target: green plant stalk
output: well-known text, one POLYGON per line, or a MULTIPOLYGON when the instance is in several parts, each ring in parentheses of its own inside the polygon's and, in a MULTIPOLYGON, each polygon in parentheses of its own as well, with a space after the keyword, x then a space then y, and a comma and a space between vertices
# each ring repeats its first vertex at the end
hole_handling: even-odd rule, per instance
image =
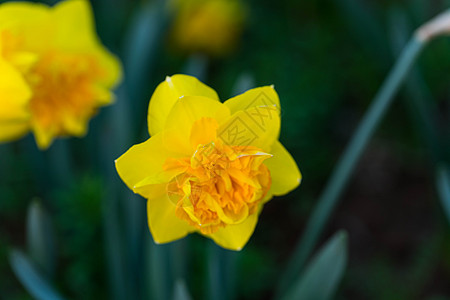
POLYGON ((309 220, 306 228, 301 239, 297 245, 284 276, 281 278, 278 290, 278 296, 289 286, 300 272, 306 261, 309 257, 317 242, 324 227, 337 204, 340 196, 350 177, 369 140, 372 136, 377 126, 392 102, 399 88, 404 81, 416 59, 428 40, 420 39, 416 34, 404 49, 399 59, 376 96, 338 163, 319 200, 309 220))
POLYGON ((208 287, 206 299, 227 300, 235 299, 236 281, 237 271, 236 273, 237 265, 237 260, 240 252, 236 252, 222 248, 214 243, 209 241, 207 271, 208 275, 208 287))
POLYGON ((438 169, 437 178, 437 188, 444 211, 445 215, 450 223, 450 181, 449 170, 446 166, 442 166, 438 169))
MULTIPOLYGON (((131 288, 134 273, 130 276, 128 268, 130 260, 126 254, 125 246, 130 249, 135 245, 125 244, 126 239, 124 234, 129 234, 134 223, 127 223, 127 228, 122 224, 122 220, 129 216, 124 214, 129 211, 128 206, 123 214, 120 205, 122 192, 125 188, 120 181, 114 166, 113 162, 120 154, 124 145, 129 145, 130 121, 129 112, 126 104, 128 99, 123 85, 118 88, 116 92, 118 100, 116 104, 105 111, 105 123, 114 126, 111 131, 115 133, 113 139, 104 128, 100 137, 101 141, 98 156, 102 170, 108 184, 104 196, 102 204, 102 213, 105 249, 105 255, 107 263, 107 270, 110 292, 109 298, 116 300, 120 300, 132 298, 131 293, 138 292, 131 288)), ((136 253, 132 249, 130 253, 136 253)))
MULTIPOLYGON (((443 149, 438 134, 437 125, 433 117, 437 110, 432 94, 425 82, 422 75, 417 68, 413 68, 410 72, 405 84, 405 97, 401 97, 411 116, 412 125, 422 140, 427 146, 430 158, 434 165, 444 160, 443 149)), ((391 12, 391 46, 395 55, 399 55, 407 40, 411 31, 411 25, 409 24, 405 14, 401 9, 397 8, 391 12)))

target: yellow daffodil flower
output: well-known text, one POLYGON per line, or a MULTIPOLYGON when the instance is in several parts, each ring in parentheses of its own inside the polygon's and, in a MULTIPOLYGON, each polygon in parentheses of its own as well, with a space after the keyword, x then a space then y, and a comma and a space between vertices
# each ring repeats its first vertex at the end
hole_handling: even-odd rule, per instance
MULTIPOLYGON (((1 107, 0 124, 1 140, 20 138, 30 130, 34 133, 37 144, 42 149, 47 148, 55 137, 64 136, 82 136, 86 133, 88 121, 96 112, 99 107, 111 103, 112 97, 110 90, 119 82, 121 71, 119 61, 103 47, 95 33, 92 11, 88 0, 68 0, 51 7, 41 4, 25 2, 8 2, 0 5, 0 56, 10 68, 14 68, 20 75, 14 76, 16 85, 24 81, 32 93, 25 104, 17 102, 15 106, 1 107), (22 112, 28 116, 16 122, 14 127, 5 124, 5 120, 22 112)), ((18 97, 11 90, 7 97, 11 103, 18 97)), ((0 78, 7 75, 1 73, 0 78)))
POLYGON ((245 15, 245 11, 243 3, 239 0, 175 0, 174 5, 176 13, 172 31, 172 38, 176 47, 187 52, 201 53, 216 56, 221 56, 228 53, 235 48, 243 30, 245 15))
POLYGON ((267 86, 253 89, 221 103, 215 91, 193 77, 182 75, 169 77, 157 87, 150 101, 148 116, 148 127, 151 138, 131 148, 116 161, 116 168, 120 176, 130 189, 148 199, 147 206, 149 228, 156 243, 165 243, 179 239, 192 232, 197 232, 212 239, 220 246, 234 250, 241 250, 253 232, 263 205, 275 195, 283 195, 300 185, 301 175, 293 158, 278 140, 280 128, 279 99, 273 87, 267 86))

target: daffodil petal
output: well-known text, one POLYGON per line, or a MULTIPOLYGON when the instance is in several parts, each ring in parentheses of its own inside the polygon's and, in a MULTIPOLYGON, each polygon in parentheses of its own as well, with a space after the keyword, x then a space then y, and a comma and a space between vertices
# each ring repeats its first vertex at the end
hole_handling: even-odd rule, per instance
POLYGON ((141 186, 137 186, 132 190, 136 193, 147 199, 152 199, 160 197, 167 194, 167 184, 165 183, 163 184, 150 184, 141 186))
POLYGON ((210 143, 211 141, 215 141, 217 135, 218 121, 212 118, 201 118, 193 123, 190 136, 190 141, 193 149, 199 146, 197 145, 210 143))
POLYGON ((12 140, 17 139, 23 136, 28 132, 29 128, 29 127, 28 123, 24 122, 14 123, 16 122, 0 122, 0 142, 7 142, 12 140))
MULTIPOLYGON (((39 55, 35 53, 26 51, 18 51, 11 55, 8 59, 11 63, 13 65, 23 74, 28 72, 32 66, 36 63, 39 57, 39 55)), ((0 46, 0 50, 1 52, 1 48, 0 46)))
POLYGON ((136 185, 151 176, 155 176, 164 171, 162 167, 166 159, 170 157, 177 157, 177 155, 165 147, 162 141, 162 135, 160 134, 154 136, 142 143, 132 147, 115 161, 116 168, 120 176, 130 189, 133 190, 136 185))
POLYGON ((279 141, 276 141, 273 145, 271 149, 272 158, 270 158, 264 161, 264 164, 269 168, 271 176, 272 181, 271 188, 268 193, 279 196, 286 194, 296 188, 301 182, 302 176, 296 163, 294 159, 279 141))
POLYGON ((22 137, 29 129, 29 118, 30 116, 28 106, 29 99, 31 96, 31 91, 20 74, 13 67, 0 58, 0 142, 5 142, 22 137))
POLYGON ((218 101, 219 99, 215 91, 192 76, 178 74, 170 77, 166 77, 165 81, 159 84, 151 98, 148 111, 148 129, 151 136, 156 134, 162 130, 165 126, 167 118, 171 110, 180 97, 185 96, 201 96, 218 101))
POLYGON ((179 146, 187 153, 191 153, 195 148, 190 142, 192 128, 195 122, 203 118, 213 118, 219 123, 224 122, 230 115, 228 108, 218 101, 209 98, 198 96, 184 96, 176 102, 167 118, 167 129, 171 130, 176 136, 179 141, 179 146))
POLYGON ((147 201, 147 206, 148 224, 154 240, 157 243, 167 243, 182 238, 195 229, 186 222, 177 217, 175 213, 175 206, 166 195, 156 198, 152 198, 147 201))
POLYGON ((220 125, 218 131, 218 136, 226 145, 245 146, 253 146, 265 150, 269 148, 278 138, 280 129, 280 117, 277 108, 274 106, 260 106, 258 107, 253 107, 244 111, 240 111, 234 114, 225 122, 220 125))
POLYGON ((207 236, 211 238, 219 245, 224 248, 232 250, 241 250, 247 242, 254 231, 258 218, 257 214, 255 213, 249 216, 245 221, 239 224, 229 225, 223 228, 221 228, 216 232, 207 236))
POLYGON ((4 60, 0 59, 0 122, 4 123, 6 121, 13 121, 16 123, 19 121, 28 121, 30 112, 29 114, 28 104, 31 96, 31 92, 28 86, 19 72, 4 60))
POLYGON ((276 110, 280 111, 280 101, 278 95, 273 86, 265 86, 252 89, 244 93, 229 99, 223 103, 230 109, 232 114, 241 111, 260 106, 273 106, 276 110))
MULTIPOLYGON (((12 2, 1 3, 0 18, 2 25, 2 29, 13 30, 15 34, 30 33, 36 33, 36 31, 41 30, 42 26, 46 26, 49 24, 44 24, 43 20, 47 19, 49 12, 49 7, 41 3, 19 2, 12 2)), ((44 43, 48 41, 47 36, 29 36, 36 41, 40 40, 44 43)), ((25 47, 29 45, 24 41, 26 43, 25 47)))
POLYGON ((34 134, 35 140, 37 145, 39 149, 44 150, 48 148, 56 135, 56 132, 52 129, 54 128, 44 128, 40 125, 31 123, 31 129, 34 134))
POLYGON ((55 36, 53 42, 56 45, 73 50, 85 50, 88 48, 94 48, 97 46, 97 42, 95 34, 94 35, 95 29, 93 22, 92 8, 87 0, 72 0, 68 1, 62 1, 55 5, 52 11, 53 22, 59 25, 55 29, 55 36))
POLYGON ((101 67, 102 71, 102 75, 100 81, 108 87, 116 85, 121 80, 121 66, 119 60, 104 47, 102 45, 95 31, 94 18, 91 5, 88 0, 72 0, 68 1, 63 1, 58 3, 51 12, 53 16, 48 20, 54 24, 58 24, 54 30, 54 36, 52 40, 53 45, 60 49, 65 49, 72 52, 75 51, 83 53, 87 52, 92 54, 101 67))

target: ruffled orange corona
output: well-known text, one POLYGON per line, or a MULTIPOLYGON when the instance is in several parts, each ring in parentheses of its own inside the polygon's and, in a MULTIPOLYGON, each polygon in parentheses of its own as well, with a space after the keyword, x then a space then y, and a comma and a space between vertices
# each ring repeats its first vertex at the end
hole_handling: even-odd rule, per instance
POLYGON ((278 140, 280 127, 279 98, 273 87, 269 86, 254 89, 221 103, 216 92, 193 77, 182 75, 167 77, 157 88, 150 101, 148 116, 150 139, 131 148, 116 161, 116 168, 123 181, 135 192, 148 199, 147 206, 149 227, 156 243, 166 243, 183 237, 192 232, 197 232, 212 239, 222 247, 234 250, 241 250, 253 232, 263 205, 275 195, 283 195, 297 187, 301 180, 301 175, 294 160, 278 140))
POLYGON ((109 104, 112 100, 110 89, 117 84, 121 73, 119 61, 104 48, 95 33, 91 6, 87 0, 68 0, 51 7, 41 4, 22 2, 8 2, 0 5, 0 57, 20 74, 20 80, 26 83, 31 94, 25 107, 28 117, 16 123, 17 128, 3 127, 2 114, 13 115, 18 112, 2 107, 0 115, 0 139, 5 140, 19 138, 30 130, 34 133, 38 146, 42 149, 47 148, 55 137, 66 136, 83 136, 87 130, 87 124, 99 107, 109 104))

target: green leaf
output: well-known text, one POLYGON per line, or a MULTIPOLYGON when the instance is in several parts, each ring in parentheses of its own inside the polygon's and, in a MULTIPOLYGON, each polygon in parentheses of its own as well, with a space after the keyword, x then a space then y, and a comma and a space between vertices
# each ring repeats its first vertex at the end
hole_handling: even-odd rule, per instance
POLYGON ((123 62, 126 76, 125 81, 131 105, 130 106, 133 110, 133 116, 139 114, 147 108, 148 102, 140 100, 147 99, 146 88, 148 85, 148 78, 151 77, 151 73, 158 58, 158 50, 163 43, 162 40, 167 27, 169 16, 167 2, 163 0, 157 1, 145 1, 136 7, 131 17, 127 31, 125 35, 123 62))
POLYGON ((239 255, 237 252, 225 249, 210 241, 209 241, 207 266, 208 274, 208 284, 209 284, 207 292, 208 294, 207 299, 224 300, 233 299, 235 295, 236 281, 237 255, 239 255))
POLYGON ((196 77, 201 81, 205 81, 207 76, 207 72, 209 61, 208 57, 204 55, 200 54, 194 54, 196 55, 191 55, 188 59, 184 67, 183 68, 183 73, 189 75, 196 77))
POLYGON ((29 206, 27 218, 27 230, 26 235, 29 254, 35 263, 44 271, 46 275, 51 276, 53 273, 55 266, 55 257, 54 236, 51 224, 51 220, 39 200, 33 200, 29 206))
POLYGON ((30 294, 35 298, 39 300, 58 300, 65 299, 61 296, 60 296, 46 279, 39 271, 38 269, 28 257, 20 251, 14 249, 10 251, 9 257, 9 261, 13 271, 16 276, 30 294))
POLYGON ((290 300, 297 299, 302 300, 306 299, 311 300, 320 300, 331 299, 335 292, 341 279, 347 264, 347 234, 343 230, 334 235, 313 259, 307 266, 305 271, 301 277, 296 280, 285 295, 284 300, 290 300))
POLYGON ((444 167, 443 167, 439 169, 437 177, 437 187, 442 205, 445 213, 449 222, 450 222, 450 179, 449 172, 448 168, 444 167))
POLYGON ((173 276, 170 259, 170 252, 171 244, 155 244, 149 234, 146 238, 148 248, 143 251, 148 254, 147 259, 147 268, 144 279, 147 289, 147 299, 164 300, 169 299, 173 291, 173 276))
POLYGON ((255 86, 255 79, 253 75, 249 72, 242 72, 236 80, 233 87, 233 96, 235 96, 243 93, 250 89, 254 88, 255 86))
POLYGON ((189 293, 185 283, 183 280, 177 280, 175 284, 174 289, 173 300, 190 300, 192 299, 189 293))

